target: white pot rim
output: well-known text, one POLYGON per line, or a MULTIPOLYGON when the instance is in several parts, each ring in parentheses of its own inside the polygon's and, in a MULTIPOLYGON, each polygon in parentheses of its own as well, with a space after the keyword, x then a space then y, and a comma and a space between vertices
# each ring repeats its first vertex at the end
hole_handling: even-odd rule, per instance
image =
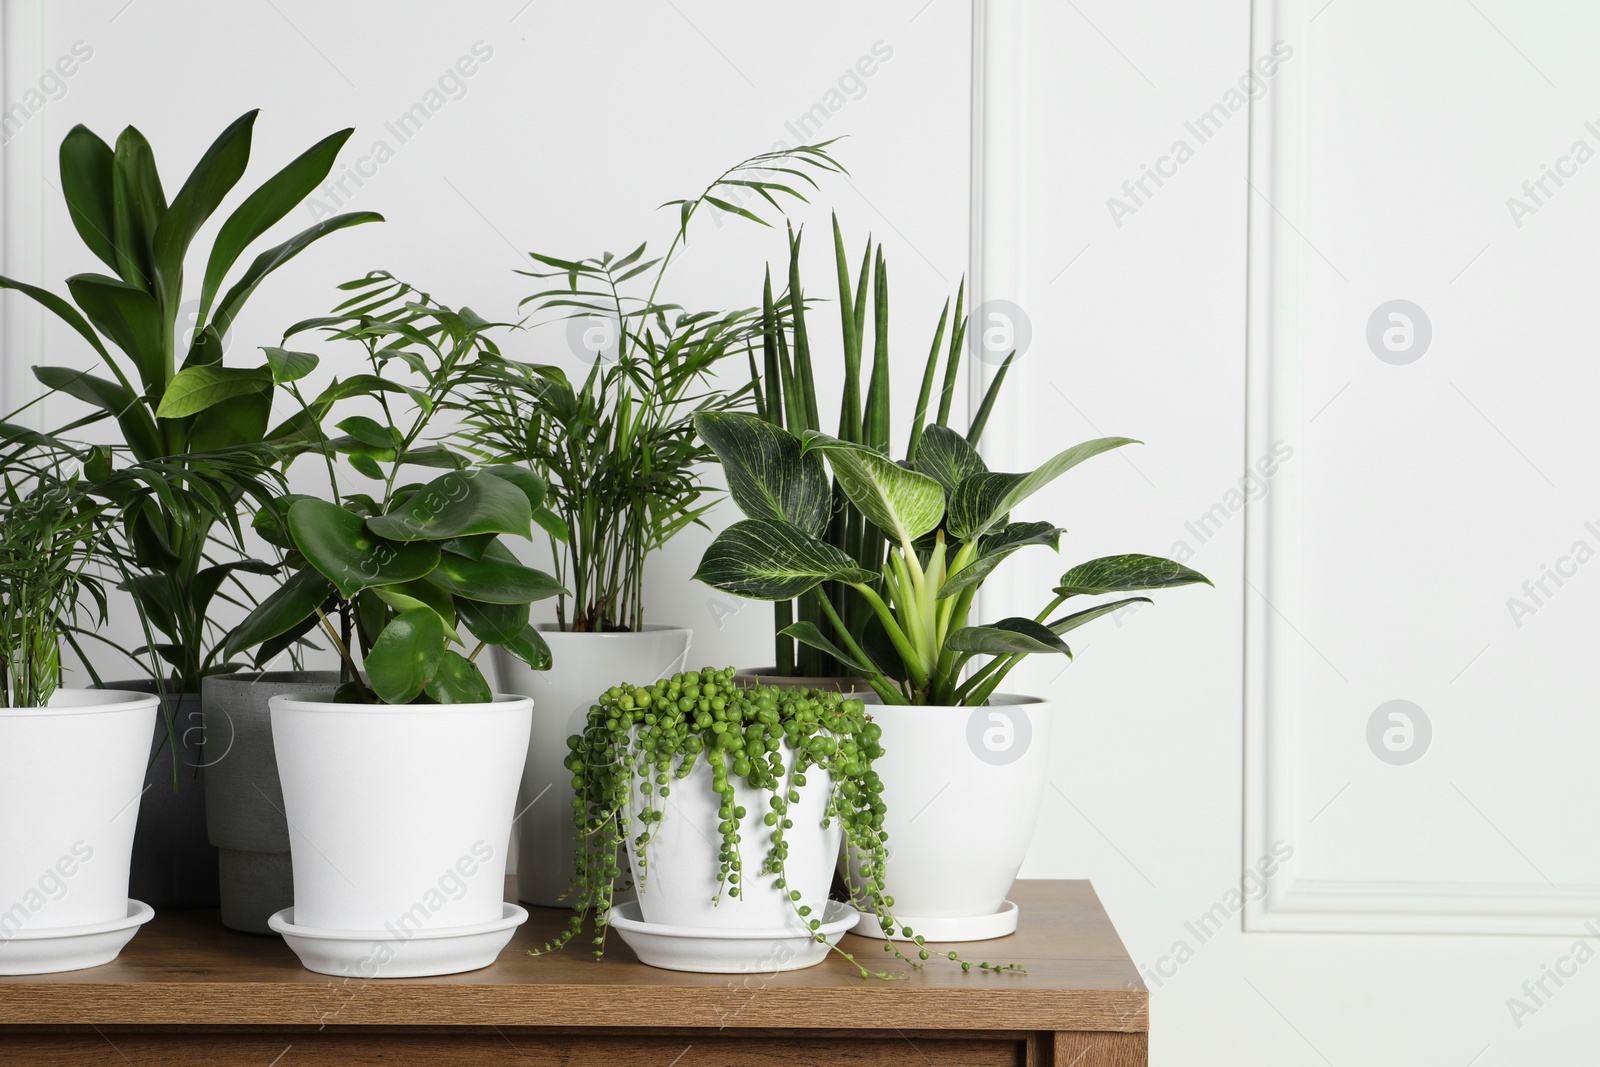
POLYGON ((491 703, 421 704, 396 705, 379 703, 369 704, 335 702, 330 691, 314 691, 276 695, 269 699, 269 708, 281 708, 322 713, 385 715, 433 715, 491 711, 513 713, 529 709, 533 706, 533 698, 512 694, 494 694, 491 703))
POLYGON ((59 688, 45 708, 20 708, 0 707, 0 718, 60 717, 70 715, 117 713, 154 708, 161 702, 157 695, 124 690, 85 688, 59 688))
POLYGON ((665 624, 647 624, 639 631, 621 631, 579 632, 560 628, 558 624, 552 622, 536 623, 534 629, 542 635, 555 635, 563 638, 584 639, 621 639, 638 638, 643 636, 678 632, 687 633, 693 632, 690 627, 665 624))

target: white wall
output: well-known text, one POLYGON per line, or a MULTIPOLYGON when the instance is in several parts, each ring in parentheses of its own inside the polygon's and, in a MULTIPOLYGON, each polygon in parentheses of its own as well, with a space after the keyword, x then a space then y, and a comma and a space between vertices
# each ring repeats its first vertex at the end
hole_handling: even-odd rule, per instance
MULTIPOLYGON (((1121 550, 1184 555, 1217 585, 1159 594, 1157 604, 1081 633, 1074 666, 1034 663, 1019 681, 1060 701, 1055 767, 1026 876, 1092 878, 1153 991, 1153 1062, 1167 1064, 1580 1064, 1600 965, 1524 993, 1550 969, 1569 971, 1583 917, 1600 917, 1593 833, 1593 596, 1585 567, 1518 621, 1506 605, 1600 520, 1582 479, 1592 446, 1585 226, 1600 206, 1587 165, 1516 224, 1506 200, 1585 139, 1595 15, 1575 2, 1287 0, 1250 0, 1147 4, 992 0, 984 28, 983 157, 976 169, 985 293, 1022 308, 1032 332, 987 451, 1012 470, 1081 438, 1123 433, 1148 443, 1079 468, 1027 510, 1069 527, 1060 561, 1023 555, 985 608, 997 617, 1073 562, 1121 550), (1373 309, 1399 297, 1427 309, 1431 348, 1409 366, 1381 362, 1365 339, 1373 309), (1423 706, 1434 731, 1423 759, 1389 764, 1367 745, 1368 720, 1391 698, 1423 706), (1288 44, 1252 113, 1229 94, 1280 37, 1288 44), (1241 870, 1290 853, 1244 928, 1241 870), (1219 103, 1226 114, 1203 140, 1189 125, 1219 103), (1206 913, 1226 920, 1215 934, 1191 927, 1206 913)), ((950 0, 751 9, 709 0, 572 5, 516 0, 443 13, 431 5, 238 5, 145 0, 54 6, 6 0, 4 54, 8 103, 81 38, 95 54, 3 149, 6 271, 50 283, 92 265, 71 236, 47 162, 65 129, 82 120, 109 137, 131 120, 149 134, 173 181, 225 121, 259 104, 258 159, 277 162, 325 131, 353 122, 352 162, 476 40, 495 50, 467 87, 346 202, 392 219, 330 239, 259 295, 235 342, 241 359, 293 318, 322 311, 332 282, 380 265, 486 313, 509 314, 525 286, 512 273, 522 250, 618 250, 669 225, 652 207, 779 138, 879 40, 894 54, 825 125, 854 174, 819 197, 814 224, 834 205, 858 239, 868 227, 888 242, 895 267, 898 355, 911 365, 968 259, 970 5, 950 0)), ((707 537, 689 534, 651 571, 652 618, 692 623, 706 661, 750 663, 766 656, 764 608, 731 615, 687 578, 707 537)), ((748 303, 775 238, 730 227, 705 231, 679 276, 689 300, 748 303)), ((80 348, 6 298, 4 400, 18 399, 24 361, 82 359, 80 348)), ((526 343, 529 351, 565 359, 559 336, 526 343)))

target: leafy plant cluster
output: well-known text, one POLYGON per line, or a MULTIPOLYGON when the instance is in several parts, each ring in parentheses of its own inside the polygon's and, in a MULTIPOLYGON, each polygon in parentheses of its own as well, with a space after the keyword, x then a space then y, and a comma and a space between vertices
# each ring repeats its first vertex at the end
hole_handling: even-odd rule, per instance
MULTIPOLYGON (((753 879, 771 878, 776 889, 787 890, 801 925, 815 933, 826 901, 806 901, 786 883, 787 833, 796 826, 790 814, 810 776, 822 775, 831 788, 823 826, 837 818, 863 884, 857 897, 872 909, 885 934, 898 929, 918 947, 913 960, 887 940, 883 949, 915 967, 931 957, 922 939, 896 921, 882 879, 889 851, 880 779, 872 765, 882 755, 881 732, 860 700, 815 690, 734 684, 734 670, 707 668, 662 679, 648 686, 620 685, 608 689, 590 709, 584 731, 568 739, 577 837, 574 916, 568 926, 544 951, 556 951, 582 932, 587 917, 594 912, 596 958, 602 957, 615 888, 623 876, 619 858, 625 851, 638 881, 649 879, 651 843, 673 789, 702 764, 710 768, 713 789, 719 796, 719 893, 735 899, 753 879), (745 861, 739 826, 748 813, 738 802, 737 782, 766 799, 767 842, 754 870, 745 861), (636 786, 649 800, 636 822, 631 814, 630 797, 636 786)), ((896 977, 864 966, 852 953, 839 950, 864 976, 896 977)), ((1016 965, 979 964, 982 970, 1017 970, 1016 965)), ((972 965, 951 951, 945 955, 969 971, 972 965)))

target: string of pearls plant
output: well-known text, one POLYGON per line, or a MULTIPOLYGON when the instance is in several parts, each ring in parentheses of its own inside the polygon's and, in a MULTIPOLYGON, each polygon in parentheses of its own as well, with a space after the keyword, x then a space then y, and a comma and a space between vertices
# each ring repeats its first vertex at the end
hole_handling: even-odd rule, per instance
MULTIPOLYGON (((772 877, 776 888, 787 891, 796 913, 819 942, 823 901, 807 901, 788 885, 786 832, 795 827, 790 812, 811 772, 830 775, 831 789, 823 825, 837 818, 861 882, 857 904, 871 908, 885 934, 897 929, 917 947, 915 960, 886 939, 883 948, 901 961, 917 968, 932 955, 921 937, 896 922, 882 877, 889 852, 880 779, 872 764, 882 753, 881 732, 860 700, 814 690, 734 685, 732 667, 673 675, 647 686, 614 685, 591 707, 584 732, 570 737, 566 766, 573 774, 575 824, 578 830, 574 917, 560 935, 543 946, 543 952, 557 951, 581 933, 589 913, 595 913, 594 954, 603 957, 613 893, 622 880, 621 848, 628 848, 634 876, 642 881, 649 876, 648 846, 666 814, 661 801, 704 759, 720 799, 718 900, 738 897, 749 878, 738 827, 748 812, 737 803, 735 779, 768 798, 768 847, 754 877, 772 877), (636 779, 649 802, 634 821, 628 801, 636 779)), ((895 978, 906 976, 867 968, 850 951, 834 948, 866 977, 895 978)), ((1021 971, 1017 965, 976 964, 983 971, 1021 971)), ((941 954, 968 971, 975 965, 952 951, 941 954)))

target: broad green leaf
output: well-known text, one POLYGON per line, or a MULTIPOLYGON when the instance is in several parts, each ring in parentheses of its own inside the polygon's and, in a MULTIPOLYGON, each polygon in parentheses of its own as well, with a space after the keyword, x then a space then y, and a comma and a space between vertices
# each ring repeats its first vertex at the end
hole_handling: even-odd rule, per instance
POLYGON ((407 704, 415 700, 434 678, 446 653, 447 636, 437 613, 428 608, 417 608, 400 614, 391 620, 378 635, 365 659, 368 684, 382 701, 389 704, 407 704))
POLYGON ((276 590, 262 601, 229 635, 224 648, 224 656, 228 658, 290 631, 302 623, 327 601, 334 592, 334 585, 314 568, 308 566, 295 573, 276 590))
POLYGON ((196 416, 190 432, 189 447, 192 452, 199 453, 252 446, 263 440, 271 414, 272 392, 269 375, 256 393, 236 396, 209 407, 196 416))
POLYGON ((109 276, 97 274, 80 274, 67 278, 67 286, 78 306, 99 331, 131 359, 147 392, 159 396, 167 381, 161 312, 156 300, 141 288, 109 276))
POLYGON ((264 540, 278 548, 292 549, 294 545, 288 526, 288 512, 296 501, 316 498, 303 494, 290 493, 271 498, 257 510, 252 522, 252 527, 264 540))
POLYGON ((429 483, 387 515, 369 520, 368 526, 374 533, 398 541, 436 540, 483 533, 510 534, 531 539, 531 509, 524 491, 503 478, 477 472, 447 474, 429 483))
POLYGON ((513 641, 505 642, 502 647, 516 656, 535 670, 548 670, 552 665, 553 659, 548 644, 536 628, 527 625, 513 641))
POLYGON ((192 239, 243 174, 249 161, 253 126, 258 111, 253 109, 231 123, 207 149, 162 216, 153 236, 153 260, 162 306, 174 309, 181 301, 183 263, 192 239))
POLYGON ((464 644, 455 626, 456 616, 455 604, 452 597, 427 581, 418 579, 407 582, 386 586, 374 586, 368 591, 399 613, 421 607, 431 609, 438 615, 450 640, 464 644))
POLYGON ((1042 653, 1053 653, 1071 656, 1071 650, 1049 628, 1028 618, 1012 617, 992 625, 967 627, 956 631, 947 637, 945 647, 954 651, 973 654, 1008 655, 1042 653))
POLYGON ((718 455, 725 472, 729 493, 747 518, 789 521, 810 535, 820 535, 827 527, 831 511, 831 490, 825 466, 819 456, 804 454, 799 439, 779 426, 748 414, 735 412, 700 412, 693 417, 696 430, 718 455))
POLYGON ((152 149, 141 132, 129 125, 118 136, 113 155, 113 233, 118 263, 118 273, 123 281, 154 296, 153 239, 161 218, 167 207, 152 149))
POLYGON ((850 655, 828 640, 814 623, 803 621, 789 625, 780 630, 780 634, 794 638, 802 643, 825 653, 841 664, 865 676, 875 676, 883 673, 874 667, 864 663, 850 655))
MULTIPOLYGON (((941 599, 954 595, 980 583, 1011 554, 1021 548, 1032 545, 1047 545, 1053 550, 1057 549, 1060 535, 1066 531, 1047 522, 1011 523, 996 533, 983 537, 979 542, 978 553, 970 562, 948 578, 938 592, 937 597, 941 599)), ((942 427, 930 427, 930 432, 942 427)))
POLYGON ((945 426, 935 425, 926 429, 920 436, 915 462, 915 469, 936 479, 948 494, 953 495, 963 480, 972 475, 985 472, 987 468, 979 454, 964 437, 945 426))
POLYGON ((805 449, 825 451, 842 489, 861 512, 895 541, 907 546, 938 526, 945 513, 945 492, 940 483, 930 476, 904 468, 880 453, 809 430, 804 436, 805 449))
POLYGON ((1172 560, 1141 554, 1127 554, 1100 558, 1075 566, 1064 574, 1055 591, 1060 596, 1087 595, 1157 589, 1201 583, 1212 584, 1202 574, 1172 560))
POLYGON ((1109 437, 1081 443, 1058 454, 1031 473, 983 473, 971 475, 964 479, 951 499, 947 528, 951 535, 960 541, 971 541, 981 536, 1007 515, 1015 506, 1071 468, 1088 459, 1124 445, 1140 443, 1129 438, 1109 437))
POLYGON ((1058 636, 1104 616, 1136 603, 1153 603, 1152 599, 1145 597, 1131 597, 1083 610, 1050 622, 1047 627, 1058 636))
POLYGON ((292 351, 278 347, 262 347, 275 384, 281 385, 300 380, 314 371, 319 363, 319 357, 311 353, 292 351))
POLYGON ((451 538, 440 541, 439 546, 442 552, 451 553, 475 560, 481 560, 489 546, 494 543, 497 535, 491 534, 483 534, 466 537, 451 538))
MULTIPOLYGON (((515 641, 528 626, 530 612, 527 604, 501 604, 480 602, 463 597, 454 597, 452 609, 458 612, 462 622, 475 637, 488 644, 503 645, 515 641)), ((440 591, 447 599, 451 599, 450 594, 440 591)))
POLYGON ((791 600, 828 579, 860 584, 874 581, 878 576, 861 568, 851 556, 789 523, 766 519, 745 519, 724 530, 707 549, 694 577, 717 589, 756 600, 791 600))
POLYGON ((119 269, 114 241, 115 223, 113 200, 113 153, 111 147, 81 123, 73 127, 62 141, 59 156, 62 192, 75 228, 89 250, 112 270, 119 269))
POLYGON ((268 368, 231 368, 218 365, 186 367, 173 378, 157 410, 157 418, 179 419, 191 416, 232 398, 259 394, 273 386, 273 374, 268 368))
POLYGON ((118 421, 137 457, 147 459, 160 454, 163 448, 153 421, 143 403, 119 383, 91 375, 87 371, 58 367, 34 367, 34 375, 41 384, 109 412, 118 421))
POLYGON ((374 448, 392 451, 399 448, 402 442, 400 435, 393 427, 386 426, 367 416, 358 415, 347 418, 336 424, 336 428, 341 430, 363 443, 374 448))
POLYGON ((497 463, 482 468, 481 473, 502 479, 519 488, 527 498, 531 509, 536 513, 544 504, 548 488, 546 481, 532 470, 516 464, 506 463, 497 463))
POLYGON ((477 560, 447 553, 427 576, 427 580, 456 596, 485 603, 521 605, 565 593, 559 582, 544 572, 513 562, 487 557, 477 560))
POLYGON ((303 499, 295 502, 288 511, 289 527, 296 547, 314 567, 335 584, 342 596, 348 600, 364 589, 380 585, 391 585, 422 577, 434 569, 441 559, 437 545, 426 542, 405 543, 386 539, 371 533, 366 520, 336 505, 316 499, 303 499))
POLYGON ((424 688, 427 695, 438 704, 483 704, 493 701, 493 694, 484 676, 476 665, 455 651, 446 650, 432 678, 424 688))

